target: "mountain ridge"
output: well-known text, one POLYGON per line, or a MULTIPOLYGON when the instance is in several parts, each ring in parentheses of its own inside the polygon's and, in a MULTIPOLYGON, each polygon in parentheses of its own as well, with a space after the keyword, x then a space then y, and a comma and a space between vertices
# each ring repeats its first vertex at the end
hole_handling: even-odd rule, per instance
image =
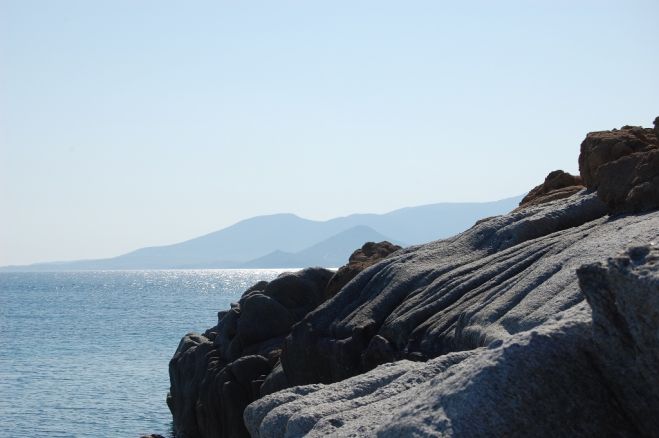
MULTIPOLYGON (((494 201, 473 203, 440 203, 400 208, 384 214, 361 213, 320 221, 302 218, 292 213, 279 213, 248 218, 219 230, 177 243, 140 248, 111 258, 48 262, 21 266, 10 266, 0 267, 0 271, 32 271, 154 269, 235 268, 246 265, 256 268, 269 268, 269 265, 258 266, 253 263, 277 251, 290 254, 302 253, 315 245, 354 227, 367 226, 387 240, 412 245, 447 237, 465 229, 481 217, 503 214, 516 207, 522 195, 494 201)), ((336 250, 331 259, 341 264, 350 253, 348 249, 336 250)), ((368 240, 371 233, 364 230, 364 240, 353 239, 351 250, 368 240)), ((304 267, 314 260, 305 261, 298 256, 304 267)), ((282 262, 281 257, 274 265, 280 266, 282 262)))

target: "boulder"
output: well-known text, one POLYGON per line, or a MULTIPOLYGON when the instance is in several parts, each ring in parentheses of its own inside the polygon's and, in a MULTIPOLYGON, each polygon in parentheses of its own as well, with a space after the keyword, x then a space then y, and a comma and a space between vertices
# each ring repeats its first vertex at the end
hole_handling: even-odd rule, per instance
POLYGON ((578 192, 584 188, 580 176, 575 176, 561 170, 557 170, 549 173, 542 184, 535 187, 523 198, 518 207, 525 207, 531 205, 537 205, 551 201, 568 197, 578 192))
POLYGON ((629 155, 603 165, 598 170, 601 180, 597 189, 598 194, 614 213, 638 213, 659 208, 659 148, 642 153, 637 153, 629 155))
POLYGON ((604 164, 615 161, 625 156, 648 151, 657 148, 657 138, 653 129, 646 129, 635 126, 624 126, 619 130, 589 132, 582 142, 579 159, 579 166, 580 174, 584 184, 589 188, 597 188, 601 180, 598 170, 604 164))
POLYGON ((655 124, 655 130, 633 126, 624 126, 619 130, 591 132, 582 143, 579 164, 582 180, 589 189, 597 190, 598 195, 614 213, 622 213, 651 211, 659 207, 659 143, 655 124))
POLYGON ((271 282, 259 282, 245 291, 237 303, 233 303, 230 310, 218 312, 218 324, 201 335, 189 334, 184 337, 170 362, 170 392, 166 401, 172 413, 177 437, 241 437, 247 434, 242 418, 244 408, 260 396, 261 387, 277 362, 285 335, 289 333, 293 325, 324 300, 324 293, 333 272, 320 268, 310 268, 297 272, 283 274, 271 282))
POLYGON ((183 337, 173 357, 169 363, 170 391, 167 397, 167 404, 174 419, 176 429, 191 436, 200 436, 199 428, 195 410, 197 402, 200 397, 200 384, 207 374, 209 359, 208 355, 213 353, 213 344, 209 339, 202 335, 191 333, 183 337))
POLYGON ((387 241, 383 241, 378 243, 370 242, 365 243, 363 246, 352 253, 347 264, 339 268, 336 273, 331 279, 326 289, 325 294, 326 298, 330 298, 336 294, 339 290, 365 269, 377 263, 386 258, 401 248, 400 246, 391 243, 387 241))
POLYGON ((623 410, 645 436, 655 436, 659 430, 659 349, 659 250, 656 246, 658 239, 654 244, 632 248, 625 254, 608 260, 606 264, 600 263, 584 266, 577 271, 582 289, 592 309, 593 338, 597 353, 596 362, 623 410))

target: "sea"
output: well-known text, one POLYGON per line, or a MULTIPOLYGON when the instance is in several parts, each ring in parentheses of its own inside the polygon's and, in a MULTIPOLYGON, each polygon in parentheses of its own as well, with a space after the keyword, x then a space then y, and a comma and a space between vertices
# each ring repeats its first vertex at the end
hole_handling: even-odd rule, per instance
POLYGON ((0 437, 139 437, 145 433, 172 437, 172 418, 165 401, 169 387, 168 364, 182 336, 189 332, 201 332, 217 324, 217 312, 226 309, 249 287, 258 281, 274 279, 282 270, 148 270, 129 271, 0 273, 0 437))

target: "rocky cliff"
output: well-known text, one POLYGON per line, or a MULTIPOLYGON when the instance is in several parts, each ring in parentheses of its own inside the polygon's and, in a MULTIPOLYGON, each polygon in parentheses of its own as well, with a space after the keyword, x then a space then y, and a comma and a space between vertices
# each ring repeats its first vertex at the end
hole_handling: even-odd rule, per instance
POLYGON ((354 252, 347 265, 334 272, 321 268, 309 268, 298 272, 286 273, 269 282, 262 281, 250 287, 230 309, 218 312, 218 324, 200 335, 192 333, 182 339, 169 365, 171 386, 167 399, 178 437, 238 437, 248 435, 242 417, 245 406, 264 395, 290 386, 283 374, 279 359, 284 337, 290 333, 292 327, 313 309, 333 295, 361 271, 401 248, 386 241, 376 244, 371 242, 354 252))
MULTIPOLYGON (((240 341, 241 349, 235 355, 229 346, 241 328, 221 322, 203 336, 185 337, 170 364, 172 387, 170 404, 180 436, 239 436, 246 433, 263 437, 313 435, 372 436, 657 436, 659 425, 655 412, 659 412, 659 249, 659 144, 655 130, 626 126, 619 130, 590 133, 581 145, 579 178, 555 171, 529 193, 518 209, 506 215, 486 219, 453 238, 387 253, 343 285, 328 292, 329 274, 317 269, 296 274, 299 281, 309 276, 317 279, 301 288, 282 287, 278 300, 292 292, 315 297, 277 327, 276 355, 240 341), (230 360, 258 362, 243 377, 220 355, 230 360), (228 397, 243 400, 230 411, 220 401, 228 397), (246 404, 243 424, 229 426, 246 404), (233 394, 234 381, 243 386, 233 394), (223 373, 231 379, 213 377, 223 373)), ((265 285, 256 286, 237 305, 242 313, 251 294, 270 296, 265 285)))

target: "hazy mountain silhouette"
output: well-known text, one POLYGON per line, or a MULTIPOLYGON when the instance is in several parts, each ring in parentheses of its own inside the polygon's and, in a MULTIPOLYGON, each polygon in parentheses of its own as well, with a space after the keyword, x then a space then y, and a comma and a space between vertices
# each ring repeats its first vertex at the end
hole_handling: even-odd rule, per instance
POLYGON ((370 240, 388 240, 403 245, 423 243, 453 235, 468 228, 481 218, 505 213, 516 207, 522 197, 518 196, 493 202, 477 203, 444 203, 404 208, 384 214, 356 214, 324 221, 315 221, 302 218, 292 214, 279 214, 250 218, 218 231, 186 241, 170 245, 143 248, 114 258, 65 262, 43 263, 20 267, 14 266, 1 268, 5 270, 63 270, 180 268, 291 267, 315 265, 336 266, 344 263, 351 251, 370 240))
POLYGON ((344 264, 355 249, 362 246, 365 242, 389 240, 393 243, 402 243, 384 236, 366 225, 359 225, 341 232, 300 252, 292 253, 277 250, 267 255, 239 265, 243 268, 259 268, 263 267, 274 268, 288 268, 313 266, 338 267, 344 264))

